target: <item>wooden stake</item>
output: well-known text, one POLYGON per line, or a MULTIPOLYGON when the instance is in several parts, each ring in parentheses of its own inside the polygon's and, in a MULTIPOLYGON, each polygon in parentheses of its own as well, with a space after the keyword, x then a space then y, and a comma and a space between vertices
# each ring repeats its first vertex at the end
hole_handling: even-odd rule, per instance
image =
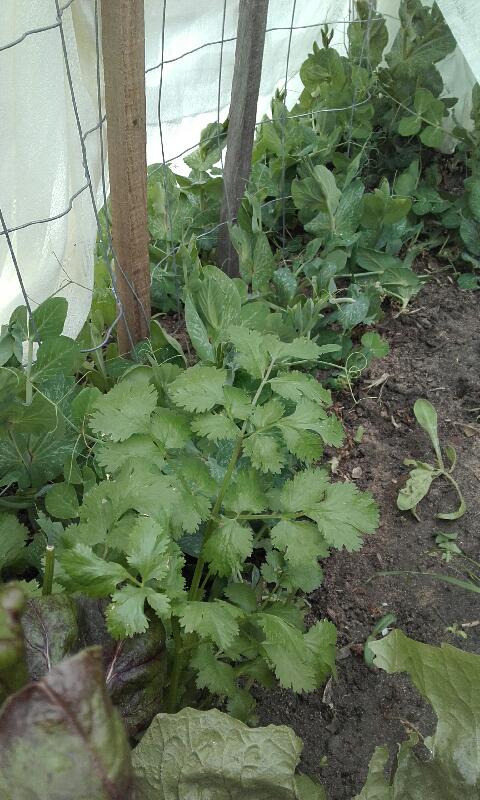
MULTIPOLYGON (((227 141, 227 150, 224 171, 224 194, 221 213, 221 222, 225 223, 229 220, 236 218, 250 173, 257 109, 262 67, 268 8, 268 0, 240 0, 234 71, 233 77, 227 141)), ((217 265, 231 276, 238 276, 239 272, 237 254, 231 242, 228 230, 228 226, 224 224, 220 229, 217 251, 217 265)))
POLYGON ((101 0, 103 54, 112 230, 113 243, 118 264, 116 268, 118 294, 124 313, 118 327, 118 344, 121 355, 128 353, 133 345, 149 336, 150 300, 150 275, 148 243, 146 140, 145 57, 144 0, 101 0))

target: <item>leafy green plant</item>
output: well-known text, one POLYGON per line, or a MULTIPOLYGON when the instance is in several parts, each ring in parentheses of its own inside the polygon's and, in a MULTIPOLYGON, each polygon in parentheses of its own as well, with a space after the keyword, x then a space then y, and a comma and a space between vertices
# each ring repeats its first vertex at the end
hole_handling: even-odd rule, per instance
POLYGON ((76 386, 75 375, 83 362, 79 344, 62 334, 67 311, 67 301, 53 296, 40 305, 29 319, 26 307, 20 307, 13 312, 9 324, 2 327, 0 377, 1 407, 0 430, 0 485, 4 487, 0 501, 0 507, 11 509, 29 508, 43 491, 46 484, 68 469, 71 462, 86 450, 82 430, 83 419, 93 394, 88 390, 82 393, 76 386), (10 490, 15 484, 19 490, 12 496, 10 490))
POLYGON ((410 510, 417 517, 416 509, 419 502, 427 495, 434 480, 441 477, 447 480, 454 488, 459 498, 459 507, 453 512, 443 512, 436 515, 440 519, 452 520, 457 519, 465 513, 466 507, 459 485, 452 475, 456 462, 456 452, 452 445, 445 446, 445 454, 450 464, 448 469, 445 464, 438 436, 438 427, 437 412, 431 403, 423 398, 415 401, 414 414, 419 424, 429 437, 435 454, 436 461, 435 465, 411 459, 405 459, 405 465, 413 467, 405 487, 400 490, 397 500, 397 506, 401 511, 410 510))
POLYGON ((370 495, 359 493, 352 484, 331 484, 325 470, 306 466, 320 458, 325 444, 339 446, 344 436, 338 419, 327 411, 331 396, 314 378, 293 368, 317 360, 322 348, 304 337, 285 343, 272 333, 260 337, 249 328, 232 324, 224 330, 222 346, 229 369, 200 363, 183 371, 171 364, 135 368, 107 393, 95 400, 88 427, 99 441, 95 446, 96 462, 109 476, 88 492, 75 513, 80 522, 68 526, 58 538, 56 580, 70 591, 112 599, 105 614, 110 632, 117 639, 146 631, 152 612, 162 620, 172 638, 168 708, 174 711, 199 689, 228 698, 231 711, 244 718, 251 712, 252 700, 248 690, 255 678, 270 685, 274 674, 281 684, 305 692, 320 684, 333 668, 335 629, 329 622, 318 623, 305 634, 299 590, 308 592, 320 585, 322 574, 317 559, 326 557, 330 548, 359 549, 362 535, 373 532, 379 517, 370 495))

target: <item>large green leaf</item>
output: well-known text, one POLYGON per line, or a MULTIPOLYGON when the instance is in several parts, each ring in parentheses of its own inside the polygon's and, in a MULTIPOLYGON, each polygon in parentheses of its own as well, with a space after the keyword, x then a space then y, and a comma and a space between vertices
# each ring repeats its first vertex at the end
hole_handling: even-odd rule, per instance
POLYGON ((149 429, 150 417, 157 404, 157 391, 149 384, 145 385, 122 381, 114 386, 107 394, 101 396, 96 399, 93 407, 94 411, 90 421, 90 425, 93 431, 107 436, 114 441, 123 442, 133 434, 147 433, 149 429))
MULTIPOLYGON (((418 737, 414 736, 402 745, 397 756, 397 767, 393 777, 392 788, 384 793, 359 795, 362 800, 376 797, 395 800, 457 800, 461 797, 467 800, 477 800, 480 789, 480 703, 478 689, 480 678, 480 656, 443 644, 440 648, 414 641, 396 629, 385 638, 370 645, 376 655, 375 664, 389 673, 407 672, 417 689, 431 704, 438 720, 435 734, 425 739, 424 744, 430 752, 430 758, 420 760, 412 751, 418 737)), ((386 752, 377 753, 371 766, 381 788, 380 764, 386 760, 386 752)), ((369 782, 374 783, 374 778, 370 777, 369 782)))
MULTIPOLYGON (((306 794, 306 786, 297 785, 294 773, 299 760, 302 744, 290 728, 282 727, 250 728, 229 716, 216 710, 202 712, 187 708, 174 715, 159 714, 133 753, 136 799, 141 800, 193 800, 201 795, 216 800, 277 800, 307 800, 316 796, 306 794)), ((317 794, 319 800, 323 795, 317 794)))
POLYGON ((56 336, 43 342, 38 348, 37 357, 32 369, 32 380, 37 383, 51 377, 55 377, 59 374, 68 375, 73 375, 80 367, 82 360, 82 355, 78 343, 67 337, 63 336, 56 336))
POLYGON ((196 365, 182 372, 169 386, 169 393, 174 403, 188 411, 197 412, 203 412, 208 411, 218 404, 223 404, 224 399, 223 388, 226 382, 226 371, 209 366, 196 365))
POLYGON ((35 339, 38 341, 43 341, 49 338, 61 335, 63 330, 67 314, 68 304, 66 298, 56 297, 51 297, 46 300, 37 307, 33 313, 35 339))
POLYGON ((126 734, 119 716, 112 706, 105 685, 100 649, 93 648, 85 651, 52 668, 42 680, 28 685, 10 698, 5 704, 0 715, 0 787, 2 800, 86 800, 124 800, 129 797, 131 789, 131 758, 126 734))

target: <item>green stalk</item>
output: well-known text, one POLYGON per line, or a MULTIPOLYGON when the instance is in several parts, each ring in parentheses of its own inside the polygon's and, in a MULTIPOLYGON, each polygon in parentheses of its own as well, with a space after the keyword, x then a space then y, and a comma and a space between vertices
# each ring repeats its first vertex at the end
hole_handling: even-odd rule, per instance
MULTIPOLYGON (((210 516, 206 529, 203 544, 207 541, 213 530, 220 509, 238 460, 240 456, 249 418, 247 418, 244 422, 226 471, 215 503, 210 516)), ((196 600, 205 563, 204 559, 200 555, 197 561, 188 597, 189 600, 196 600)), ((275 362, 273 357, 270 363, 252 401, 252 412, 258 402, 259 398, 264 387, 268 381, 275 362)))
POLYGON ((33 386, 30 378, 33 361, 33 338, 29 338, 28 341, 27 357, 27 361, 25 373, 26 377, 26 404, 29 405, 32 403, 33 395, 33 386))
POLYGON ((55 549, 53 545, 47 545, 45 555, 45 565, 42 592, 43 596, 47 596, 52 594, 53 580, 55 561, 55 549))
POLYGON ((171 678, 166 706, 167 713, 174 713, 177 705, 177 698, 181 672, 181 633, 178 618, 173 618, 172 625, 172 629, 174 644, 173 666, 171 674, 171 678))
MULTIPOLYGON (((241 452, 244 436, 245 436, 244 425, 236 444, 229 463, 208 523, 205 531, 204 544, 208 539, 212 532, 226 492, 241 452)), ((188 597, 190 601, 197 599, 197 595, 205 563, 204 559, 200 555, 197 561, 188 597)))

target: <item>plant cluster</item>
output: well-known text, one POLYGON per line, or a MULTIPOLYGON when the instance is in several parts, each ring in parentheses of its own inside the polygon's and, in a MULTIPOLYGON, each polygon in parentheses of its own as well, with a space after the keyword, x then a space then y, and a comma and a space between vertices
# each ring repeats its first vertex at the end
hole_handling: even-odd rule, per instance
MULTIPOLYGON (((37 432, 37 416, 29 411, 41 407, 42 431, 68 452, 68 464, 50 462, 49 473, 36 473, 35 494, 29 497, 31 530, 5 511, 1 517, 3 577, 34 576, 45 584, 45 547, 55 547, 56 560, 53 590, 105 599, 108 631, 118 640, 147 632, 153 614, 165 627, 168 638, 168 708, 172 711, 204 692, 227 699, 231 712, 247 719, 254 708, 249 690, 254 680, 270 685, 274 679, 297 691, 310 691, 322 683, 334 667, 335 628, 325 620, 304 631, 305 605, 298 593, 314 591, 322 582, 320 562, 332 548, 354 550, 377 527, 378 515, 373 499, 350 483, 332 483, 327 470, 318 466, 325 446, 339 447, 344 439, 341 421, 329 410, 332 395, 313 377, 300 369, 311 368, 333 346, 320 346, 304 335, 285 342, 276 333, 259 334, 242 315, 241 297, 236 283, 211 266, 193 288, 186 321, 197 353, 205 357, 190 368, 169 361, 158 364, 150 347, 150 364, 130 366, 104 395, 95 387, 74 388, 72 376, 68 407, 50 395, 41 380, 45 345, 60 354, 55 364, 56 382, 63 386, 69 372, 80 362, 78 345, 58 334, 59 317, 51 327, 51 340, 38 324, 36 336, 42 339, 35 364, 25 369, 32 399, 12 395, 5 442, 20 447, 15 426, 18 415, 26 447, 37 432), (69 429, 81 446, 72 449, 71 439, 60 438, 69 429), (63 480, 47 483, 63 469, 63 480)), ((22 385, 23 368, 7 366, 2 371, 15 386, 22 385)), ((52 299, 38 310, 56 312, 62 302, 52 299)))
MULTIPOLYGON (((461 288, 476 288, 478 260, 479 191, 476 153, 480 91, 474 87, 472 115, 473 131, 461 129, 455 122, 455 98, 443 97, 443 82, 436 65, 455 48, 455 41, 436 4, 426 9, 419 0, 402 0, 399 11, 400 28, 389 50, 386 21, 363 0, 357 3, 358 19, 348 27, 349 53, 342 57, 331 45, 331 35, 326 29, 299 72, 304 88, 296 105, 289 110, 281 92, 272 100, 272 114, 261 121, 254 146, 251 177, 236 222, 229 228, 250 302, 260 300, 282 312, 302 331, 318 338, 319 343, 337 343, 340 349, 330 358, 336 383, 344 384, 367 364, 355 351, 356 328, 379 320, 382 300, 387 297, 404 309, 425 278, 412 269, 417 253, 433 248, 456 269, 461 261, 474 270, 459 277, 461 288), (449 161, 466 170, 465 193, 443 188, 444 148, 456 148, 449 161)), ((187 255, 194 238, 202 261, 208 261, 216 245, 223 176, 217 165, 226 139, 226 124, 212 123, 203 132, 199 148, 184 160, 191 171, 187 178, 176 174, 165 165, 154 165, 149 172, 149 213, 152 242, 152 303, 159 311, 177 310, 181 293, 188 297, 187 280, 196 260, 187 255)))

